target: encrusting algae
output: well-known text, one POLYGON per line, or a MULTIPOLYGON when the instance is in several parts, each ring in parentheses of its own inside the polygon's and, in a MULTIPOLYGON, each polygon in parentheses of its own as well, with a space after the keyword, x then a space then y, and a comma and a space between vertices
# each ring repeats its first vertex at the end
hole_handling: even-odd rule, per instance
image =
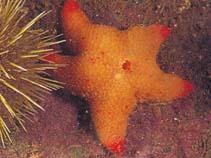
POLYGON ((119 154, 124 151, 124 141, 128 122, 128 118, 135 106, 137 102, 162 102, 171 101, 186 96, 194 89, 192 84, 182 79, 177 74, 166 74, 160 69, 156 62, 156 58, 160 45, 168 37, 170 30, 168 27, 160 25, 154 25, 146 27, 139 25, 131 27, 126 30, 122 31, 110 26, 94 24, 89 20, 85 14, 80 8, 76 0, 66 0, 62 12, 62 23, 67 43, 71 51, 77 52, 77 56, 63 56, 55 53, 45 56, 44 60, 58 64, 64 64, 67 66, 52 71, 52 76, 62 82, 65 82, 65 89, 71 93, 83 97, 89 102, 90 106, 91 116, 95 126, 96 132, 100 140, 107 149, 113 153, 119 154))
POLYGON ((39 62, 40 57, 52 50, 48 47, 64 41, 55 41, 56 36, 48 35, 48 32, 41 29, 35 30, 31 29, 34 24, 49 12, 43 12, 26 24, 23 23, 23 20, 27 14, 22 12, 24 0, 0 0, 0 139, 4 147, 6 139, 7 140, 11 141, 10 134, 12 128, 20 126, 25 130, 24 123, 24 119, 30 119, 29 117, 35 113, 37 108, 44 110, 38 102, 44 98, 43 94, 56 89, 61 88, 61 83, 57 81, 48 78, 48 74, 44 70, 55 69, 59 66, 56 64, 48 64, 39 62))

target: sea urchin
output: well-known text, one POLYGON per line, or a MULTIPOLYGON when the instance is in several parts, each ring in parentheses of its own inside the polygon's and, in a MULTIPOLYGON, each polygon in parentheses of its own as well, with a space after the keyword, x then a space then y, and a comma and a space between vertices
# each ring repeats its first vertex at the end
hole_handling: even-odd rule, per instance
POLYGON ((50 46, 64 41, 54 41, 56 37, 52 35, 48 36, 46 31, 40 29, 36 30, 31 29, 34 23, 47 14, 47 12, 43 12, 26 24, 23 24, 23 19, 27 14, 22 12, 24 0, 0 0, 0 136, 3 146, 5 145, 4 141, 7 140, 11 141, 10 135, 12 127, 17 127, 19 124, 25 131, 24 123, 24 119, 29 119, 29 116, 36 112, 36 108, 43 109, 41 105, 38 102, 43 99, 43 93, 46 93, 52 90, 60 88, 61 84, 54 80, 48 78, 48 75, 45 71, 49 69, 54 69, 59 66, 55 64, 47 64, 39 62, 39 58, 53 50, 48 48, 50 46))

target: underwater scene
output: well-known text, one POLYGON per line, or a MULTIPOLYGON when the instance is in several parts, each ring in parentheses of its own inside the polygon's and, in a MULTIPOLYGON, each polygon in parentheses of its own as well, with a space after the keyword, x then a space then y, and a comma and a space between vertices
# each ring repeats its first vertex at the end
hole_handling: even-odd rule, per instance
POLYGON ((0 158, 211 158, 211 6, 211 0, 87 0, 0 0, 0 158))

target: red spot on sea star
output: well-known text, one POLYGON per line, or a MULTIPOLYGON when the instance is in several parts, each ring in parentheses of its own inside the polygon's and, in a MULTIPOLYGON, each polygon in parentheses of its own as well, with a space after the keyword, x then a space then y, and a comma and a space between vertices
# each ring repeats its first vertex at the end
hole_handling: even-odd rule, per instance
POLYGON ((131 62, 127 60, 124 60, 126 61, 122 64, 122 68, 127 71, 131 71, 131 62))

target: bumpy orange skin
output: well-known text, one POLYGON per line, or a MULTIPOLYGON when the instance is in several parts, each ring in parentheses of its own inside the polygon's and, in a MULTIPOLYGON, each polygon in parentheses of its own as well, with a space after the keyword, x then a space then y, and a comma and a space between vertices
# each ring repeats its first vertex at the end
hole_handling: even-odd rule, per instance
POLYGON ((174 74, 164 74, 156 63, 156 55, 162 42, 166 39, 170 31, 168 27, 160 25, 153 25, 148 27, 138 26, 132 27, 124 31, 121 31, 113 27, 102 25, 92 24, 81 9, 76 1, 72 0, 66 0, 62 13, 62 22, 65 35, 69 48, 73 51, 77 52, 78 56, 73 56, 65 57, 58 54, 52 54, 44 58, 52 62, 66 64, 65 68, 59 68, 53 72, 53 76, 57 79, 66 83, 65 87, 69 92, 87 99, 90 104, 91 114, 93 121, 95 125, 97 134, 102 143, 113 153, 122 153, 124 150, 124 139, 126 132, 128 117, 135 106, 137 101, 142 102, 160 102, 169 101, 186 96, 193 90, 193 85, 174 74))

